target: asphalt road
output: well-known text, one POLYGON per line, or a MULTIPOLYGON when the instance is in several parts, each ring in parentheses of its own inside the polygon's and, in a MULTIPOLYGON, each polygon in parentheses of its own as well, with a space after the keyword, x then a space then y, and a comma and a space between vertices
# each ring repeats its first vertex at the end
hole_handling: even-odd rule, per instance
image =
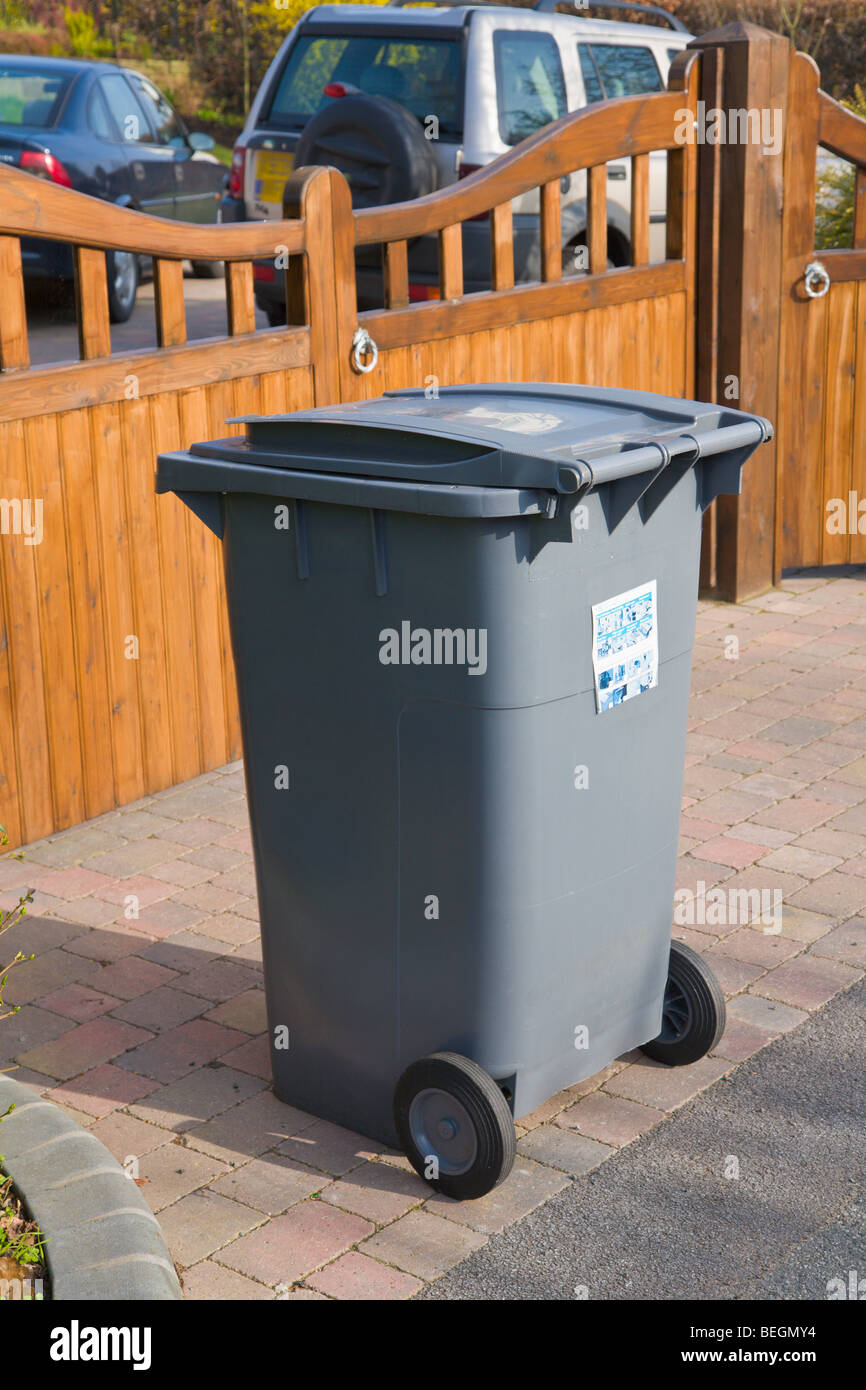
MULTIPOLYGON (((41 297, 28 294, 27 315, 32 366, 78 360, 77 324, 74 309, 55 310, 41 297)), ((187 264, 184 279, 184 297, 186 308, 188 341, 226 335, 225 285, 224 278, 196 280, 187 264)), ((140 285, 135 310, 127 323, 111 325, 112 353, 157 347, 156 338, 153 280, 149 279, 140 285)), ((257 310, 256 323, 258 328, 268 327, 266 316, 257 310)))
POLYGON ((866 980, 840 996, 794 1032, 779 1039, 643 1137, 499 1236, 420 1295, 419 1300, 571 1300, 581 1285, 592 1300, 827 1300, 827 1282, 856 1272, 866 1291, 866 980), (739 1163, 739 1178, 724 1177, 731 1156, 739 1163))

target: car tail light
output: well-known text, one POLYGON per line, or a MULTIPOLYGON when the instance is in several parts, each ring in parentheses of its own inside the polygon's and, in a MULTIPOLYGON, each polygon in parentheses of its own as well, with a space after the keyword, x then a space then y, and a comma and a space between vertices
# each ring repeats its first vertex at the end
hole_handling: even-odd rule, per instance
POLYGON ((49 152, 41 151, 22 151, 19 166, 38 177, 52 181, 62 186, 72 188, 72 181, 67 171, 61 162, 49 152))
MULTIPOLYGON (((479 171, 485 166, 478 164, 461 162, 458 166, 458 180, 466 177, 479 171)), ((483 221, 488 219, 489 213, 483 213, 467 220, 476 221, 483 221)))
POLYGON ((274 265, 269 262, 253 262, 253 280, 272 283, 276 281, 276 273, 274 265))
POLYGON ((343 83, 337 82, 328 82, 323 89, 323 95, 330 98, 341 98, 347 95, 347 88, 343 83))
POLYGON ((410 282, 409 287, 409 296, 410 302, 415 302, 441 299, 440 291, 437 286, 418 283, 416 282, 410 282))
POLYGON ((244 196, 244 183, 246 147, 242 145, 236 145, 233 152, 228 181, 228 195, 241 200, 244 196))

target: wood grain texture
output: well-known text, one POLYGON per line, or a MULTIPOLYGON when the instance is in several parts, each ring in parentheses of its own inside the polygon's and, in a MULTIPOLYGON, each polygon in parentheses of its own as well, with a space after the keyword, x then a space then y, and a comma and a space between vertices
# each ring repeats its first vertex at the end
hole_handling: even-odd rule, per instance
POLYGON ((252 263, 239 261, 226 263, 226 287, 227 331, 232 337, 254 332, 256 328, 253 271, 252 263))
POLYGON ((459 299, 463 293, 463 259, 462 226, 458 223, 442 228, 439 233, 439 268, 440 296, 443 301, 459 299))
POLYGON ((494 292, 512 288, 514 284, 513 207, 509 202, 497 206, 491 210, 490 219, 491 253, 491 286, 494 292))
POLYGON ((183 285, 183 266, 181 261, 156 258, 153 262, 157 339, 159 347, 179 346, 186 343, 186 320, 183 285))
POLYGON ((17 237, 0 235, 0 373, 28 368, 29 364, 29 353, 23 276, 20 243, 17 237))
POLYGON ((540 228, 541 278, 546 283, 559 281, 562 277, 561 185, 559 180, 554 180, 540 186, 540 228))
POLYGON ((75 296, 80 356, 83 361, 110 356, 111 348, 106 261, 103 251, 80 246, 74 248, 75 268, 75 296))
POLYGON ((385 244, 383 248, 384 299, 386 308, 400 308, 407 307, 409 303, 409 283, 407 242, 399 241, 385 244))

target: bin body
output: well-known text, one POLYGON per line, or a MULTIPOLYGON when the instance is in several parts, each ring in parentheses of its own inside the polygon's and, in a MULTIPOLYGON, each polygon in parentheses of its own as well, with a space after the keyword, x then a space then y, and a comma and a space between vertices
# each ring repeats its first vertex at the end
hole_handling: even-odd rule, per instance
MULTIPOLYGON (((298 498, 292 473, 270 465, 264 493, 246 463, 219 505, 255 856, 275 1091, 288 1103, 393 1145, 392 1090, 406 1065, 436 1051, 470 1056, 507 1089, 516 1118, 659 1033, 667 974, 703 509, 717 458, 665 467, 635 502, 620 479, 570 496, 540 490, 464 489, 472 507, 490 490, 500 510, 512 496, 512 515, 443 514, 427 511, 420 485, 412 509, 360 504, 353 494, 298 498), (655 684, 619 705, 601 709, 594 655, 593 607, 653 584, 658 658, 655 684)), ((179 488, 184 456, 170 456, 162 482, 190 500, 207 461, 179 488)), ((462 495, 457 483, 446 504, 453 509, 462 495)))

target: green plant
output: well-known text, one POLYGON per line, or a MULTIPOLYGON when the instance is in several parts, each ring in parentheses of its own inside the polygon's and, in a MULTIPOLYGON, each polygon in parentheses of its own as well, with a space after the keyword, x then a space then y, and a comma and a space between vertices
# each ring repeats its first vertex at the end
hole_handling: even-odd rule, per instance
MULTIPOLYGON (((820 173, 818 178, 815 235, 815 249, 850 248, 853 244, 854 207, 856 174, 855 166, 847 164, 843 167, 833 166, 820 173)), ((857 83, 852 99, 841 103, 866 121, 866 89, 857 83)))
POLYGON ((0 1177, 0 1257, 10 1258, 24 1267, 44 1264, 43 1239, 38 1227, 23 1214, 20 1202, 12 1191, 12 1179, 0 1177))
POLYGON ((112 56, 114 47, 111 42, 98 36, 93 15, 83 10, 73 10, 66 6, 64 10, 64 21, 72 53, 77 57, 88 58, 112 56))

